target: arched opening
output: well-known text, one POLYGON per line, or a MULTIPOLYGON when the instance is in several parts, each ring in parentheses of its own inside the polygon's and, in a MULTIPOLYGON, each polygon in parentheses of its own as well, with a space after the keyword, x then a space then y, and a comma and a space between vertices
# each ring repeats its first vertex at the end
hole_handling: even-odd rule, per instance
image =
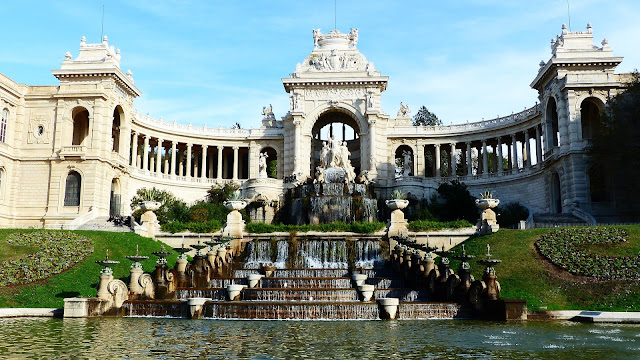
POLYGON ((5 170, 4 167, 0 167, 0 199, 4 199, 4 194, 5 192, 3 188, 4 184, 6 180, 5 170))
POLYGON ((260 154, 267 154, 263 165, 265 166, 266 174, 268 178, 278 178, 277 170, 278 166, 278 161, 277 154, 276 150, 270 147, 264 147, 260 152, 260 154))
POLYGON ((547 141, 547 145, 548 149, 555 147, 560 145, 559 134, 559 128, 557 108, 556 102, 554 98, 550 96, 547 106, 545 118, 546 126, 546 133, 548 137, 547 141))
POLYGON ((6 142, 6 132, 9 114, 8 108, 7 110, 6 108, 2 110, 2 115, 0 125, 0 142, 6 142))
POLYGON ((121 215, 121 195, 120 184, 119 179, 115 178, 111 182, 110 203, 110 216, 116 216, 121 215))
POLYGON ((112 129, 111 133, 112 143, 113 144, 112 149, 113 152, 119 152, 120 130, 121 122, 121 118, 123 114, 122 108, 120 106, 116 106, 113 113, 112 129))
POLYGON ((312 168, 310 169, 312 174, 315 173, 316 168, 321 164, 320 160, 321 152, 325 143, 327 143, 332 139, 338 140, 341 144, 346 142, 346 145, 350 154, 349 159, 354 170, 355 174, 359 174, 361 169, 361 143, 359 134, 360 130, 356 119, 349 114, 335 110, 331 110, 321 115, 315 123, 312 130, 312 141, 311 162, 312 168))
POLYGON ((72 114, 73 124, 73 130, 72 145, 85 145, 85 140, 89 134, 89 111, 82 107, 78 107, 73 110, 72 114))
POLYGON ((414 176, 413 168, 414 161, 414 155, 413 150, 410 146, 406 145, 401 145, 396 149, 394 158, 395 158, 395 178, 406 176, 414 176))
POLYGON ((79 173, 75 171, 71 171, 66 178, 65 189, 64 206, 80 206, 81 184, 81 177, 79 173))
POLYGON ((601 102, 595 98, 587 98, 581 103, 581 107, 580 112, 581 116, 582 138, 585 139, 591 139, 593 136, 599 129, 601 110, 600 106, 601 102))
POLYGON ((550 198, 551 202, 550 207, 551 213, 562 213, 562 208, 561 189, 559 176, 555 171, 551 175, 550 198))

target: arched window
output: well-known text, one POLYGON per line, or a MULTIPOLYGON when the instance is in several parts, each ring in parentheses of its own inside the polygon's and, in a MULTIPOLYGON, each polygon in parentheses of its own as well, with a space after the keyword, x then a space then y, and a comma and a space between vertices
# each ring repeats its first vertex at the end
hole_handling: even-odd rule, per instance
POLYGON ((582 102, 581 107, 581 116, 582 138, 585 139, 591 139, 595 133, 599 132, 600 118, 600 111, 598 106, 594 101, 598 101, 593 98, 589 98, 582 102))
POLYGON ((80 206, 81 182, 81 177, 79 173, 73 171, 68 174, 66 181, 65 187, 65 191, 64 206, 80 206))
POLYGON ((5 107, 2 112, 2 116, 0 124, 0 142, 5 142, 6 138, 6 131, 9 114, 8 110, 5 107))
POLYGON ((85 108, 79 107, 74 109, 72 113, 73 125, 72 145, 85 145, 84 143, 89 134, 89 113, 85 108))

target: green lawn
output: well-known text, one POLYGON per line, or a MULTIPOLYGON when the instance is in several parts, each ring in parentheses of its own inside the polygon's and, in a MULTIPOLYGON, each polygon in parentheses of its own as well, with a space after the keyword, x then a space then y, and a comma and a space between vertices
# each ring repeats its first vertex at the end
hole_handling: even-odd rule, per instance
MULTIPOLYGON (((527 299, 529 310, 538 310, 543 306, 549 310, 576 309, 623 311, 640 311, 640 280, 596 280, 592 278, 573 276, 551 265, 539 255, 533 243, 540 235, 554 229, 511 230, 505 229, 491 235, 472 238, 465 242, 465 247, 468 253, 484 257, 487 250, 485 245, 490 244, 492 257, 503 261, 495 267, 502 290, 501 297, 527 299)), ((615 245, 589 246, 589 250, 596 254, 607 254, 613 256, 636 256, 640 251, 640 225, 622 226, 629 234, 629 241, 615 245)), ((477 279, 481 278, 483 267, 475 262, 476 258, 471 263, 473 276, 477 279)), ((460 262, 453 260, 451 267, 457 271, 460 262)), ((460 251, 460 246, 457 246, 453 251, 460 251)))
MULTIPOLYGON (((59 308, 63 307, 63 299, 67 297, 95 297, 101 268, 95 261, 104 258, 108 248, 110 259, 117 260, 121 262, 113 267, 115 277, 120 278, 127 283, 131 262, 124 257, 135 254, 137 244, 141 254, 151 257, 142 263, 146 273, 154 270, 156 257, 151 252, 160 250, 160 243, 132 233, 118 233, 87 231, 77 231, 77 233, 87 236, 93 241, 95 251, 82 262, 62 273, 51 277, 47 280, 27 285, 17 286, 0 287, 0 307, 50 307, 59 308)), ((33 253, 33 249, 4 249, 7 245, 5 239, 11 232, 38 231, 42 230, 23 230, 5 229, 0 231, 0 254, 10 254, 2 260, 21 255, 33 253)), ((169 266, 173 266, 178 254, 174 254, 168 258, 169 266)))

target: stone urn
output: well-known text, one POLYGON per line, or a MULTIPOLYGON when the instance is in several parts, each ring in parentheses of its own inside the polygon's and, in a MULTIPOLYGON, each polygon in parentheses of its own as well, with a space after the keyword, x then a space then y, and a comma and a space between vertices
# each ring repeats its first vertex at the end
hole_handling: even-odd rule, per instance
POLYGON ((225 262, 226 264, 226 255, 227 251, 225 247, 220 246, 216 251, 217 257, 221 258, 224 264, 225 262))
POLYGON ((243 200, 227 200, 229 201, 224 201, 223 204, 227 209, 234 211, 238 211, 243 209, 247 206, 247 202, 243 200))
POLYGON ((155 238, 155 234, 160 231, 160 225, 154 212, 160 208, 162 204, 156 201, 142 201, 139 205, 144 212, 141 217, 141 225, 136 226, 134 230, 138 234, 142 236, 148 237, 155 238))
MULTIPOLYGON (((499 230, 499 226, 497 222, 497 217, 495 213, 492 209, 498 206, 501 201, 488 196, 484 196, 481 198, 476 200, 476 206, 482 210, 481 216, 477 224, 478 232, 482 235, 490 234, 499 230)), ((486 193, 490 195, 489 191, 486 193)))
POLYGON ((409 201, 404 199, 393 199, 391 200, 386 200, 385 202, 387 206, 388 207, 392 210, 401 210, 407 207, 409 203, 409 201))
POLYGON ((402 209, 406 208, 409 204, 409 201, 404 199, 393 199, 391 200, 386 200, 385 203, 392 211, 388 229, 387 234, 388 238, 401 236, 404 237, 408 236, 408 223, 405 219, 402 209))
POLYGON ((358 286, 358 291, 361 295, 362 301, 366 302, 371 301, 372 298, 374 293, 375 287, 374 285, 365 284, 363 285, 358 286))
POLYGON ((376 300, 381 308, 380 315, 381 319, 395 319, 397 315, 397 312, 399 304, 399 298, 378 298, 376 300))
POLYGON ((265 275, 257 274, 250 274, 247 276, 248 286, 250 288, 255 288, 258 286, 259 282, 264 276, 265 275))
POLYGON ((354 282, 357 285, 355 286, 360 286, 364 285, 368 277, 366 274, 353 274, 351 277, 354 282))
POLYGON ((247 206, 247 202, 243 200, 229 200, 222 203, 227 209, 231 210, 227 216, 227 220, 225 225, 223 229, 223 235, 229 237, 238 238, 242 238, 245 226, 245 223, 239 210, 243 209, 247 206))
POLYGON ((484 210, 489 209, 495 208, 499 205, 500 201, 499 199, 488 198, 486 199, 476 199, 476 206, 484 211, 484 210))
POLYGON ((162 205, 160 202, 154 201, 144 201, 139 204, 139 205, 142 210, 146 212, 147 211, 154 211, 158 210, 161 206, 162 205))
POLYGON ((243 290, 247 287, 246 285, 236 284, 231 284, 226 286, 227 293, 230 301, 240 300, 240 296, 242 291, 243 290))

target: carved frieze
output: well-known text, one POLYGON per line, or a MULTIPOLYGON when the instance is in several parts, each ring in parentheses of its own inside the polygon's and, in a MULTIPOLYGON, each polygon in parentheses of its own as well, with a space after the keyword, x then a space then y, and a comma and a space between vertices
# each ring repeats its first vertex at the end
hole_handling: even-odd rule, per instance
POLYGON ((307 89, 306 91, 305 98, 309 100, 332 100, 355 99, 361 99, 365 98, 366 94, 366 89, 360 88, 325 88, 321 89, 307 89))
POLYGON ((32 114, 29 122, 28 139, 28 144, 47 144, 51 142, 51 116, 42 114, 32 114))

